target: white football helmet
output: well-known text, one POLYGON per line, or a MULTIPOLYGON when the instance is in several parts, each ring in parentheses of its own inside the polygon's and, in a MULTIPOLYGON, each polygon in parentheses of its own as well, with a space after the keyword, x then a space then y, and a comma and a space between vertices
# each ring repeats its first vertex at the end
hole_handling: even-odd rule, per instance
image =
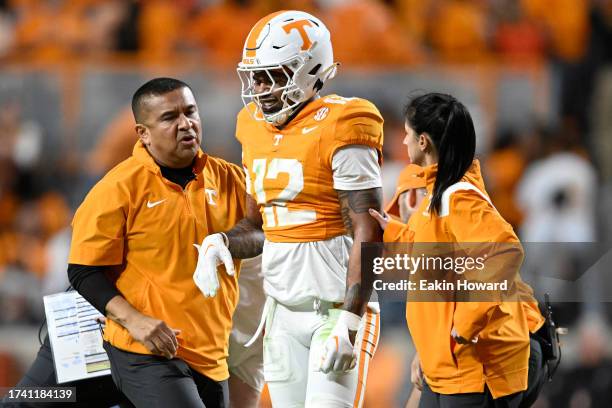
POLYGON ((317 93, 327 80, 335 76, 337 65, 333 60, 333 53, 329 31, 319 19, 303 11, 281 11, 269 15, 259 20, 250 32, 245 42, 242 59, 237 69, 242 85, 241 95, 243 102, 253 117, 278 126, 284 124, 293 112, 317 93), (283 104, 280 110, 266 114, 262 109, 260 98, 264 99, 273 92, 282 90, 281 100, 283 104), (266 72, 272 86, 269 91, 257 93, 255 92, 253 76, 255 72, 266 72), (288 77, 286 84, 279 87, 270 72, 274 70, 282 72, 288 77))

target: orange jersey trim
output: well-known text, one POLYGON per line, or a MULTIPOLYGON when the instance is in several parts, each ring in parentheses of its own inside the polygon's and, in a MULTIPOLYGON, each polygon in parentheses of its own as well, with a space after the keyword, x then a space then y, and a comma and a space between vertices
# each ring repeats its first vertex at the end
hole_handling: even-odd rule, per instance
POLYGON ((366 315, 366 329, 362 341, 362 348, 360 354, 360 361, 358 370, 359 374, 358 375, 357 390, 353 404, 353 408, 361 408, 363 404, 364 400, 369 364, 376 350, 378 344, 380 324, 380 315, 377 313, 373 313, 367 310, 366 315), (371 333, 371 325, 374 325, 374 330, 373 343, 371 344, 368 340, 371 333))
POLYGON ((259 20, 252 29, 249 34, 246 41, 245 48, 245 57, 252 58, 256 58, 256 50, 258 47, 257 40, 265 26, 275 17, 280 14, 284 13, 286 11, 279 11, 268 15, 259 20))

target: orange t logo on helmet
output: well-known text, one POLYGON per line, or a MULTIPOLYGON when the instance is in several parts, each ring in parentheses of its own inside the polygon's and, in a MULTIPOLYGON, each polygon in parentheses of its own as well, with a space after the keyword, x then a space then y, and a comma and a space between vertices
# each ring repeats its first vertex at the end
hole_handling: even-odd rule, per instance
POLYGON ((309 37, 304 28, 306 26, 312 26, 312 23, 308 20, 305 19, 292 22, 283 26, 284 31, 288 34, 294 29, 296 29, 301 37, 303 41, 302 45, 301 50, 307 50, 311 48, 312 43, 309 37))

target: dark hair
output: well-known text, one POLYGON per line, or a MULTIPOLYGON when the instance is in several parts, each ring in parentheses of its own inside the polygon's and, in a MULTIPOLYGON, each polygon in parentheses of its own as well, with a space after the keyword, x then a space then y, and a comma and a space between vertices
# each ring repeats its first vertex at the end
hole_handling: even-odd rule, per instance
POLYGON ((432 195, 430 208, 436 213, 440 211, 442 195, 446 189, 460 180, 473 162, 475 153, 475 132, 472 119, 466 107, 450 95, 438 93, 429 93, 411 99, 404 108, 404 115, 406 122, 417 134, 427 133, 438 152, 439 157, 437 174, 432 195))
POLYGON ((181 88, 187 88, 191 90, 190 86, 184 82, 177 79, 164 77, 155 78, 140 86, 133 96, 131 105, 134 118, 138 124, 142 118, 142 107, 144 99, 150 96, 155 96, 162 95, 181 88))

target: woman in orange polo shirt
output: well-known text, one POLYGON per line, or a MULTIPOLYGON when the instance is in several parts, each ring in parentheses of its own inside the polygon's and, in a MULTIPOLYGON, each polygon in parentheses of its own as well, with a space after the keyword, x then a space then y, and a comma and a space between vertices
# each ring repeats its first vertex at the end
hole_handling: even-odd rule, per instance
MULTIPOLYGON (((406 311, 407 322, 419 356, 424 378, 420 407, 520 407, 527 387, 528 365, 530 343, 529 334, 542 324, 542 319, 533 300, 531 289, 521 281, 518 272, 523 256, 522 247, 512 228, 501 216, 492 204, 485 190, 478 160, 474 160, 475 150, 475 132, 471 117, 465 106, 450 95, 432 93, 415 98, 409 102, 405 109, 406 144, 411 162, 423 167, 427 196, 405 225, 373 210, 369 211, 385 230, 384 242, 450 243, 469 248, 469 243, 485 243, 488 250, 498 248, 486 261, 484 272, 491 275, 503 272, 508 279, 510 289, 507 293, 519 294, 513 300, 492 296, 481 302, 468 301, 407 302, 406 311), (530 306, 517 300, 530 300, 530 306)), ((497 276, 484 276, 494 281, 497 276)))

